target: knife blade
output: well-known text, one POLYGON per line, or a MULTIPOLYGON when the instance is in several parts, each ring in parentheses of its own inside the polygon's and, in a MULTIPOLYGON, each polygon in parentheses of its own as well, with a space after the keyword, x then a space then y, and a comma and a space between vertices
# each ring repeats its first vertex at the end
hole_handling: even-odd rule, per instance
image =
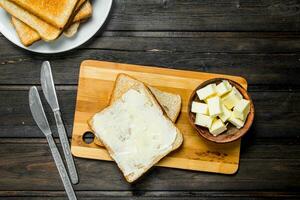
POLYGON ((42 65, 41 70, 41 84, 44 95, 54 114, 57 127, 60 140, 61 143, 63 148, 64 156, 66 160, 67 166, 70 176, 71 180, 73 184, 77 184, 78 182, 78 176, 74 161, 71 152, 69 142, 65 128, 62 120, 59 106, 53 79, 51 68, 49 61, 45 61, 42 65))
POLYGON ((38 126, 41 130, 45 136, 50 135, 51 135, 51 131, 43 108, 42 105, 38 92, 36 87, 31 87, 29 93, 29 103, 31 112, 34 119, 38 126))
POLYGON ((49 61, 46 61, 42 63, 41 74, 41 84, 44 95, 48 103, 54 112, 55 111, 60 109, 59 106, 56 93, 56 92, 52 75, 51 67, 49 61))
POLYGON ((66 170, 61 157, 53 139, 51 130, 41 102, 40 97, 38 91, 36 87, 31 87, 29 91, 29 104, 32 115, 34 119, 38 126, 46 137, 53 157, 61 178, 66 191, 67 195, 70 200, 76 200, 77 198, 74 191, 66 170))

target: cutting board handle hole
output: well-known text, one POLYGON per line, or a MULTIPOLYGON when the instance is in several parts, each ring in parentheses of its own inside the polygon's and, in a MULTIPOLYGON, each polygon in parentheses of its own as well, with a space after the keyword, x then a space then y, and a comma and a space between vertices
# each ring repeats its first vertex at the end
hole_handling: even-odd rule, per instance
POLYGON ((84 133, 82 137, 83 141, 87 144, 89 144, 93 143, 95 137, 94 133, 93 133, 89 131, 88 131, 84 133))

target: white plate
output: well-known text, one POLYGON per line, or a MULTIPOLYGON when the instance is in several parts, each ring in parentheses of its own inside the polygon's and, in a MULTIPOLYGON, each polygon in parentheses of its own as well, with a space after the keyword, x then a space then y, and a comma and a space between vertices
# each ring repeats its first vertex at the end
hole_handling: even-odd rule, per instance
POLYGON ((92 0, 93 9, 93 13, 92 17, 85 22, 81 24, 78 31, 74 37, 68 38, 62 35, 61 35, 59 39, 52 42, 48 43, 41 41, 35 43, 29 47, 25 47, 20 41, 11 23, 11 17, 4 10, 0 8, 0 32, 9 40, 18 46, 27 50, 40 53, 44 53, 46 54, 64 52, 75 48, 81 45, 87 41, 94 36, 104 23, 108 15, 112 5, 112 0, 92 0))

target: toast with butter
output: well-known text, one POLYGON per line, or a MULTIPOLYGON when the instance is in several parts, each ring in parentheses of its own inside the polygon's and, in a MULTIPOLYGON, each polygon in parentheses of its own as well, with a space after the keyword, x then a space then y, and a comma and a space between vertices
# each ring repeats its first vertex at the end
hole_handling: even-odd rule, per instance
POLYGON ((142 84, 133 86, 118 99, 116 100, 109 106, 100 112, 95 114, 88 122, 91 128, 104 145, 112 158, 117 164, 123 173, 128 182, 134 182, 160 160, 172 151, 180 147, 183 141, 183 137, 179 130, 170 119, 166 116, 155 98, 147 87, 142 84))
MULTIPOLYGON (((147 85, 147 86, 155 97, 169 118, 174 122, 176 122, 176 120, 180 112, 181 108, 181 99, 180 95, 175 94, 161 91, 161 90, 155 88, 147 85)), ((110 103, 114 102, 133 86, 143 85, 144 84, 140 81, 126 74, 125 74, 120 73, 117 77, 110 101, 110 103)))
POLYGON ((10 1, 19 6, 30 13, 31 13, 39 18, 44 21, 59 29, 63 29, 67 24, 73 12, 76 8, 76 7, 79 2, 79 0, 10 0, 10 1))

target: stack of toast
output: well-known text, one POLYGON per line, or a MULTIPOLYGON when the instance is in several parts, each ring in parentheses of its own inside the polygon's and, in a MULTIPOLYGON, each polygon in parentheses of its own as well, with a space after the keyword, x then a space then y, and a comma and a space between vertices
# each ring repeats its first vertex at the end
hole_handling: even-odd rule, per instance
POLYGON ((95 114, 88 122, 89 125, 94 132, 96 136, 106 148, 112 158, 117 164, 128 182, 134 182, 160 160, 172 151, 180 147, 183 141, 183 137, 180 131, 176 126, 175 123, 181 109, 181 97, 176 94, 168 93, 147 85, 140 81, 126 74, 119 74, 116 80, 110 101, 110 105, 103 110, 95 114))
POLYGON ((75 35, 81 23, 91 17, 92 13, 92 6, 89 0, 0 0, 0 6, 12 16, 12 23, 21 41, 24 46, 30 46, 35 42, 41 40, 48 42, 55 40, 63 33, 66 37, 71 37, 75 35))

